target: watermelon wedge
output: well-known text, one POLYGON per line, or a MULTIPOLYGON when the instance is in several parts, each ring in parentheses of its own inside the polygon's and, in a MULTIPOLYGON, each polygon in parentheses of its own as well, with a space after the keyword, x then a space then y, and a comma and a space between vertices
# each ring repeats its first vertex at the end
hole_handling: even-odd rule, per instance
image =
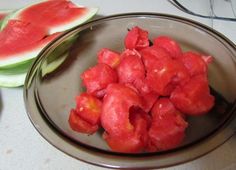
MULTIPOLYGON (((34 60, 34 58, 28 60, 20 62, 14 65, 9 65, 5 67, 0 67, 0 86, 5 87, 15 87, 22 86, 24 83, 25 78, 27 74, 27 72, 29 68, 32 64, 34 60)), ((68 49, 72 47, 73 44, 76 40, 78 36, 71 36, 51 52, 50 56, 48 56, 45 60, 42 65, 41 76, 43 77, 46 75, 51 73, 61 66, 66 59, 69 54, 69 50, 68 49)))
MULTIPOLYGON (((92 8, 75 5, 70 0, 46 0, 11 12, 0 14, 2 18, 0 28, 1 26, 0 37, 0 86, 7 87, 14 87, 23 85, 26 74, 35 57, 41 52, 43 48, 65 31, 83 23, 95 15, 98 10, 97 8, 92 8)), ((54 70, 62 64, 66 58, 67 54, 63 54, 61 58, 55 59, 55 61, 47 63, 47 69, 44 70, 43 75, 48 74, 54 70)))
POLYGON ((0 33, 0 68, 6 66, 17 63, 25 61, 36 57, 42 49, 43 48, 50 42, 57 37, 60 33, 56 33, 52 35, 47 36, 47 29, 43 27, 26 22, 24 22, 17 20, 9 20, 9 21, 6 27, 0 33))
MULTIPOLYGON (((99 8, 92 8, 76 5, 70 1, 68 0, 49 0, 41 2, 22 8, 10 14, 7 18, 7 20, 16 19, 14 20, 19 20, 27 22, 30 22, 39 25, 43 25, 47 27, 48 29, 48 33, 51 34, 58 32, 61 32, 72 28, 83 23, 91 18, 97 13, 98 9, 99 8)), ((4 23, 1 28, 2 30, 6 25, 6 23, 4 23)))

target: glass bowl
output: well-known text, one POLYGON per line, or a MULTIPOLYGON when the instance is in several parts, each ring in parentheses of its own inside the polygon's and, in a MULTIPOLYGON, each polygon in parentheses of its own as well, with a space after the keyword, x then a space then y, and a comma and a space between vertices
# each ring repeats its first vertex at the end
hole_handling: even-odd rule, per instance
POLYGON ((60 150, 75 158, 95 165, 113 168, 156 168, 169 166, 178 164, 192 160, 213 150, 232 136, 235 128, 233 123, 235 115, 236 81, 236 49, 234 44, 221 34, 208 27, 194 21, 180 17, 170 15, 154 13, 132 13, 111 16, 92 21, 71 30, 62 35, 43 50, 37 58, 29 71, 25 82, 24 91, 25 106, 29 117, 31 121, 40 134, 49 142, 60 150), (173 38, 180 43, 183 51, 191 50, 214 56, 214 60, 209 69, 209 79, 212 92, 216 98, 216 105, 208 114, 200 116, 188 118, 189 126, 186 133, 186 137, 182 145, 175 149, 154 153, 149 153, 127 154, 114 152, 110 150, 102 138, 102 130, 91 136, 78 133, 69 128, 68 119, 70 109, 75 107, 75 96, 81 93, 84 89, 81 82, 80 74, 85 70, 96 63, 96 55, 99 50, 104 47, 118 51, 122 51, 124 47, 123 41, 128 29, 137 26, 149 31, 150 39, 159 35, 167 35, 173 38))

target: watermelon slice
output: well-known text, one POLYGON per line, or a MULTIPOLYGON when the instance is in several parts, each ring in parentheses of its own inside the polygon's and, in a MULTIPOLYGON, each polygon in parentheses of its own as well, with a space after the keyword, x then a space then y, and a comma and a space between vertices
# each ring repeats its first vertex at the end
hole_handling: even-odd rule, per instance
MULTIPOLYGON (((83 23, 91 18, 97 13, 98 9, 99 8, 92 8, 76 5, 70 1, 68 0, 47 0, 49 1, 45 1, 34 4, 18 10, 12 13, 8 16, 6 20, 10 20, 12 19, 19 20, 27 22, 30 22, 39 25, 43 25, 47 27, 48 29, 48 33, 51 34, 58 32, 61 32, 72 28, 83 23)), ((4 23, 1 28, 2 30, 6 25, 6 23, 4 23)))
MULTIPOLYGON (((59 36, 62 32, 72 28, 86 21, 95 15, 98 10, 97 8, 92 8, 77 6, 68 0, 48 0, 31 5, 8 13, 4 13, 2 16, 3 20, 1 20, 0 45, 0 86, 9 87, 13 87, 23 85, 27 70, 32 63, 34 59, 46 45, 59 36), (22 66, 22 65, 24 65, 24 70, 22 66), (31 63, 27 65, 26 63, 31 63)), ((50 73, 62 64, 68 54, 61 54, 62 57, 57 59, 53 62, 47 63, 47 68, 44 70, 43 75, 50 73)))
POLYGON ((26 22, 24 22, 17 20, 9 20, 9 21, 6 27, 0 33, 0 68, 6 66, 17 63, 25 61, 36 57, 39 53, 45 46, 59 35, 59 33, 56 33, 47 37, 47 30, 43 27, 26 22))
MULTIPOLYGON (((9 65, 5 67, 0 67, 0 86, 5 87, 15 87, 22 86, 24 83, 25 78, 27 74, 27 72, 34 60, 34 58, 32 58, 32 59, 21 62, 14 65, 9 65)), ((50 56, 48 56, 42 64, 41 76, 43 77, 46 75, 51 73, 61 66, 66 59, 69 54, 69 50, 68 49, 72 47, 73 44, 76 40, 78 36, 70 36, 72 37, 68 37, 68 39, 61 44, 55 49, 51 52, 50 56)))

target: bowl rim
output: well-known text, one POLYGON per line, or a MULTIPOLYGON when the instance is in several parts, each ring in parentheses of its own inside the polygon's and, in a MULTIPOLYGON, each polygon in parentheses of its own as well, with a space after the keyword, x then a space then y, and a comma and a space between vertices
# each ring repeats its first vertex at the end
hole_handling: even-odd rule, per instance
POLYGON ((67 148, 60 146, 54 142, 50 136, 47 131, 43 131, 30 110, 29 101, 30 98, 35 99, 31 96, 29 96, 29 91, 33 88, 31 84, 37 70, 39 64, 44 57, 50 50, 54 46, 55 46, 66 37, 95 23, 107 21, 113 19, 119 19, 133 17, 148 17, 169 19, 189 24, 193 26, 201 28, 211 34, 218 37, 227 43, 236 53, 236 45, 232 42, 226 37, 222 34, 215 30, 203 24, 193 20, 178 16, 168 14, 158 13, 151 13, 143 12, 141 13, 127 13, 112 15, 93 20, 78 26, 72 29, 67 31, 54 40, 45 47, 40 53, 35 60, 28 72, 25 80, 24 91, 23 91, 25 106, 27 114, 31 122, 35 128, 43 138, 55 147, 61 151, 75 158, 88 163, 104 167, 115 168, 151 168, 171 166, 179 164, 185 162, 190 161, 208 153, 216 148, 222 144, 230 138, 234 133, 231 129, 227 128, 228 124, 236 117, 235 114, 236 108, 235 101, 232 109, 232 113, 222 125, 219 129, 208 137, 208 139, 199 142, 193 146, 187 147, 182 148, 184 149, 176 149, 166 152, 162 155, 159 154, 155 155, 153 154, 149 155, 134 156, 133 154, 117 154, 99 153, 95 150, 91 150, 83 146, 79 146, 72 141, 66 138, 52 126, 44 115, 39 115, 41 122, 44 121, 47 126, 47 129, 50 130, 51 135, 55 135, 53 139, 62 140, 66 142, 66 143, 74 148, 77 148, 78 152, 87 155, 82 158, 70 153, 67 148), (99 161, 99 159, 95 162, 84 158, 92 155, 101 156, 107 161, 99 161), (142 167, 138 166, 137 161, 144 162, 142 156, 146 157, 145 158, 146 165, 142 167), (152 162, 155 160, 160 159, 160 156, 162 161, 158 166, 152 162), (171 160, 166 157, 172 158, 172 163, 166 164, 166 161, 171 160), (182 157, 177 160, 173 159, 173 157, 182 157), (152 163, 148 164, 147 159, 150 159, 152 163), (209 146, 206 146, 208 142, 209 146), (202 151, 206 149, 208 151, 202 151))

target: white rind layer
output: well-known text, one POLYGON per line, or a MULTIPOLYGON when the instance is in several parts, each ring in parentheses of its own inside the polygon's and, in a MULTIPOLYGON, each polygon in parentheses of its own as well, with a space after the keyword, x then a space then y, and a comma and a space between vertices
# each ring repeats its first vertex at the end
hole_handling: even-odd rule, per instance
MULTIPOLYGON (((5 58, 6 59, 1 59, 0 63, 0 67, 4 67, 18 63, 26 61, 36 57, 49 42, 46 43, 41 45, 31 50, 22 52, 20 53, 15 54, 5 58)), ((0 55, 1 57, 1 53, 0 55)))
POLYGON ((0 74, 0 86, 3 87, 18 87, 23 85, 25 80, 26 74, 28 73, 20 73, 22 74, 13 75, 15 74, 11 75, 4 75, 0 74))

